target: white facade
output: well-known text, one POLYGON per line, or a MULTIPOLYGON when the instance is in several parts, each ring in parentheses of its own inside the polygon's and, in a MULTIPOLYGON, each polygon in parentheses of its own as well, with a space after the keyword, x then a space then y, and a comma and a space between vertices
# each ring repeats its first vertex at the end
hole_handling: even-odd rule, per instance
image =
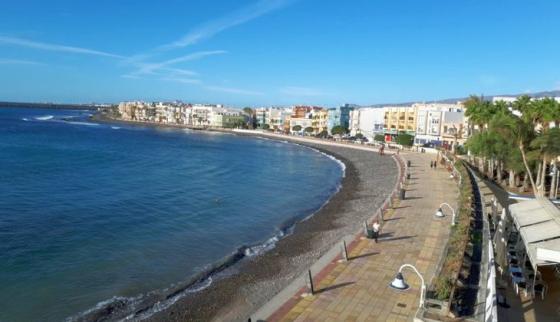
POLYGON ((304 130, 308 127, 312 127, 312 123, 313 119, 311 118, 306 117, 304 118, 290 118, 290 133, 304 133, 304 130), (301 130, 297 132, 292 130, 294 129, 293 128, 298 125, 301 126, 301 130))
POLYGON ((462 133, 465 126, 464 110, 462 105, 454 104, 413 104, 417 108, 416 125, 416 134, 414 144, 421 145, 430 143, 438 146, 443 145, 450 146, 456 138, 459 145, 463 143, 457 139, 462 139, 462 134, 460 138, 456 136, 462 133))
POLYGON ((350 120, 349 124, 350 130, 350 134, 354 136, 359 133, 363 135, 369 139, 369 140, 373 140, 375 134, 379 134, 383 133, 384 123, 384 112, 383 108, 365 107, 367 108, 361 108, 350 111, 350 120))

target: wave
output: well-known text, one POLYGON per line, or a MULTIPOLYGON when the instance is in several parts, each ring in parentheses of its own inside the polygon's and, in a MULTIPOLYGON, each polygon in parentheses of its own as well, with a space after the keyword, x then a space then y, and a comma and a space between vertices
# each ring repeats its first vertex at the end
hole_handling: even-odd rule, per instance
POLYGON ((35 119, 40 121, 44 121, 48 120, 53 119, 54 116, 52 115, 45 115, 47 116, 43 116, 35 117, 35 119))
POLYGON ((29 121, 29 119, 27 118, 22 118, 23 121, 29 121))
POLYGON ((66 319, 67 322, 84 321, 114 320, 121 321, 136 321, 146 319, 155 314, 168 308, 182 298, 191 294, 202 291, 210 286, 217 275, 238 262, 245 257, 244 252, 248 248, 244 246, 239 248, 221 261, 209 266, 198 274, 192 277, 186 282, 171 286, 165 289, 153 291, 134 297, 127 297, 117 296, 100 302, 93 307, 76 315, 66 319))
POLYGON ((153 291, 134 297, 126 297, 118 296, 99 302, 93 307, 76 315, 66 319, 67 322, 108 320, 127 321, 137 321, 146 319, 157 313, 167 309, 184 297, 200 292, 211 286, 215 278, 219 278, 222 273, 245 258, 260 255, 272 249, 276 246, 277 242, 292 232, 297 220, 295 219, 286 224, 286 228, 280 230, 275 235, 264 242, 250 246, 242 246, 238 248, 232 253, 216 263, 209 265, 198 274, 192 277, 186 282, 171 286, 165 289, 153 291))
POLYGON ((111 129, 117 130, 122 128, 121 127, 115 126, 111 126, 111 129))
POLYGON ((71 121, 63 121, 66 123, 75 125, 92 126, 98 126, 101 124, 88 122, 71 121))

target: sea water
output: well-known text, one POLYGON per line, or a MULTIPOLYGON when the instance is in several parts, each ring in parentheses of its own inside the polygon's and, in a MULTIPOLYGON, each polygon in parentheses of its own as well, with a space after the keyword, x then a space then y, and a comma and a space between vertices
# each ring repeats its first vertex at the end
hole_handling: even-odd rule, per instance
MULTIPOLYGON (((283 236, 294 219, 305 218, 319 209, 339 188, 343 171, 338 163, 315 150, 288 143, 236 135, 130 125, 89 122, 90 111, 12 108, 0 108, 0 321, 57 321, 77 317, 115 301, 130 304, 148 294, 180 284, 246 245, 245 255, 253 256, 274 247, 274 242, 283 236)), ((210 284, 210 277, 189 290, 193 292, 210 284)))

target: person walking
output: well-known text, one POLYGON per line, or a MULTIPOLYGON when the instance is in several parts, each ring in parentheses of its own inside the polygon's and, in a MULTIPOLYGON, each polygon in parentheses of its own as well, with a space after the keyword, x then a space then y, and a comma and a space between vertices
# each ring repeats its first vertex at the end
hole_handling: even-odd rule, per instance
POLYGON ((433 168, 433 161, 430 161, 430 168, 433 168))
POLYGON ((378 242, 379 233, 380 229, 380 225, 378 221, 377 220, 372 224, 373 237, 376 243, 378 242))
POLYGON ((434 164, 433 168, 434 167, 435 170, 437 167, 437 161, 434 161, 433 165, 434 164))

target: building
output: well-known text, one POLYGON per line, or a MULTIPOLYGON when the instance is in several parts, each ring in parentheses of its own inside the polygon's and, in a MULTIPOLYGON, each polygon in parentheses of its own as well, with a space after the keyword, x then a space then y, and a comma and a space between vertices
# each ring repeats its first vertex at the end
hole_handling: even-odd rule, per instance
POLYGON ((313 110, 313 107, 309 106, 294 106, 292 109, 292 118, 305 118, 305 116, 313 110))
POLYGON ((266 124, 271 129, 278 131, 283 131, 286 120, 292 113, 292 108, 272 108, 257 108, 255 111, 256 122, 258 128, 264 128, 266 124))
POLYGON ((350 112, 357 108, 357 106, 352 104, 346 104, 335 108, 328 109, 328 113, 327 128, 330 134, 332 134, 332 128, 336 126, 341 126, 346 129, 350 129, 350 112))
POLYGON ((416 145, 421 145, 428 144, 450 148, 457 144, 463 145, 466 135, 463 130, 466 128, 465 123, 464 110, 461 104, 413 104, 416 109, 417 119, 414 143, 416 145))
POLYGON ((312 126, 314 130, 314 134, 318 134, 324 131, 328 131, 328 111, 325 109, 322 109, 312 112, 312 126))
POLYGON ((396 136, 401 133, 407 133, 405 134, 415 135, 416 127, 416 117, 417 107, 413 105, 414 106, 389 106, 383 107, 384 115, 384 127, 385 141, 389 142, 393 141, 396 136))
POLYGON ((255 111, 255 121, 257 128, 264 128, 264 125, 267 124, 266 120, 267 118, 268 108, 256 108, 255 111))
POLYGON ((289 124, 290 124, 289 131, 291 133, 301 134, 305 133, 305 129, 313 126, 313 120, 309 112, 305 117, 301 118, 290 117, 289 124), (295 131, 293 127, 299 126, 302 128, 298 131, 295 131))
POLYGON ((351 135, 354 136, 358 134, 365 136, 368 140, 372 141, 376 134, 384 134, 384 119, 385 113, 384 109, 380 108, 372 107, 365 107, 363 108, 355 109, 350 112, 349 130, 351 135))

